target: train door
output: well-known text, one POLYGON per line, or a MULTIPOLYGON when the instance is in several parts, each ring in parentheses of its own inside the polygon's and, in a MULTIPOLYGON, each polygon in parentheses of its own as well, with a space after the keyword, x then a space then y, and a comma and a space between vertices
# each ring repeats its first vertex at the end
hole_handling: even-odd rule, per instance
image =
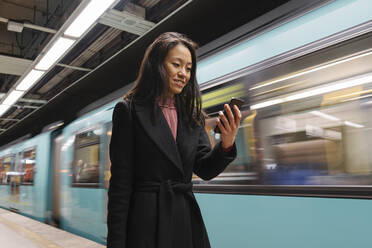
POLYGON ((38 202, 33 202, 37 199, 35 196, 36 191, 34 181, 37 168, 36 161, 36 153, 37 149, 35 145, 34 147, 29 147, 23 150, 22 153, 19 153, 17 165, 18 172, 20 175, 17 181, 20 185, 19 190, 19 196, 20 204, 22 208, 22 212, 30 214, 33 214, 35 210, 34 207, 44 203, 38 202))
POLYGON ((7 189, 6 176, 6 172, 4 164, 4 159, 2 156, 0 159, 0 206, 6 206, 6 200, 4 200, 4 199, 7 194, 7 189))
POLYGON ((16 155, 11 155, 5 158, 9 166, 10 170, 7 174, 8 174, 8 178, 10 185, 10 193, 9 208, 13 211, 19 212, 18 202, 19 204, 19 195, 20 175, 18 169, 17 162, 19 155, 18 153, 16 157, 16 155))
POLYGON ((13 166, 14 161, 13 156, 14 155, 8 154, 3 157, 2 158, 2 163, 0 175, 0 184, 5 187, 2 187, 2 194, 4 201, 2 206, 10 208, 10 203, 9 199, 11 192, 10 188, 11 174, 12 173, 14 169, 13 170, 14 164, 13 166))
POLYGON ((14 211, 21 211, 24 213, 32 214, 33 208, 33 194, 34 178, 36 166, 36 147, 31 147, 19 152, 15 158, 14 163, 14 168, 11 174, 10 187, 10 208, 14 211))

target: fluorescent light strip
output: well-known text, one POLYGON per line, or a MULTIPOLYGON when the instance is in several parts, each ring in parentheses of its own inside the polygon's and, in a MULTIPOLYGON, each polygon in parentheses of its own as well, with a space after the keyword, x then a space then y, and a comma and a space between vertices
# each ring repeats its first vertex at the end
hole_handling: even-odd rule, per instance
MULTIPOLYGON (((330 96, 328 100, 332 101, 337 100, 339 100, 343 98, 351 97, 356 96, 356 97, 350 99, 356 99, 360 97, 363 98, 363 96, 369 93, 372 93, 372 89, 368 89, 370 90, 366 90, 358 91, 346 94, 336 96, 332 97, 331 98, 330 96)), ((346 100, 340 101, 343 102, 349 100, 350 98, 348 99, 344 99, 346 100)))
POLYGON ((20 97, 24 94, 24 91, 21 91, 13 90, 6 98, 3 102, 2 104, 7 105, 12 105, 16 102, 17 102, 20 97))
POLYGON ((263 108, 274 105, 278 104, 283 103, 283 100, 285 99, 279 98, 281 99, 276 99, 267 101, 260 103, 252 105, 250 108, 252 110, 263 108))
POLYGON ((21 82, 16 88, 16 90, 19 90, 26 91, 31 88, 34 84, 36 82, 42 77, 45 72, 44 71, 40 71, 32 69, 27 75, 21 82))
POLYGON ((75 40, 70 39, 66 38, 60 37, 54 44, 47 52, 40 61, 35 67, 35 69, 40 70, 48 70, 55 62, 59 60, 62 55, 74 44, 75 40))
MULTIPOLYGON (((319 111, 311 111, 310 113, 317 116, 322 117, 322 118, 334 121, 341 121, 340 119, 331 115, 326 114, 319 111)), ((344 121, 343 123, 348 126, 349 126, 357 128, 362 128, 365 126, 352 122, 348 121, 344 121)))
POLYGON ((328 120, 336 121, 340 121, 340 119, 335 117, 331 115, 329 115, 319 111, 311 111, 310 113, 319 117, 321 117, 328 120))
POLYGON ((345 125, 357 128, 363 128, 364 126, 359 124, 347 121, 344 121, 344 123, 345 125))
POLYGON ((82 11, 78 16, 66 30, 64 33, 66 35, 78 38, 79 37, 106 11, 111 5, 115 0, 91 0, 91 1, 82 11))
POLYGON ((350 61, 356 59, 366 56, 371 55, 372 53, 372 51, 370 51, 365 53, 350 57, 321 66, 308 70, 302 72, 296 73, 292 75, 275 80, 250 88, 249 90, 253 90, 267 86, 280 82, 297 77, 308 74, 309 73, 315 72, 319 70, 325 69, 336 65, 350 61))
POLYGON ((345 102, 352 101, 365 98, 372 97, 372 94, 367 94, 369 95, 365 95, 361 96, 348 99, 342 101, 340 102, 345 102))
POLYGON ((368 83, 372 81, 372 73, 371 73, 360 76, 359 76, 353 79, 347 79, 339 81, 339 83, 310 90, 290 95, 286 97, 276 99, 267 101, 252 105, 251 108, 252 110, 266 107, 278 104, 287 102, 306 98, 331 92, 364 84, 368 83))
POLYGON ((0 105, 0 116, 1 116, 12 106, 7 105, 0 105))

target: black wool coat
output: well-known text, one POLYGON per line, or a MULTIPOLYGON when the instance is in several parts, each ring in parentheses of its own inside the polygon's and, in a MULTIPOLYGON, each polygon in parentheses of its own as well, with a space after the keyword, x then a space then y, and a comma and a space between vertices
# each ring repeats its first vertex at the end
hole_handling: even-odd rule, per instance
POLYGON ((116 104, 113 114, 113 126, 110 147, 111 171, 110 187, 108 193, 108 217, 107 221, 108 229, 107 247, 114 248, 210 248, 207 234, 198 205, 193 194, 191 181, 193 172, 204 180, 210 180, 222 172, 229 163, 236 158, 236 147, 227 153, 223 152, 219 142, 212 150, 204 127, 188 128, 182 120, 182 116, 178 113, 177 137, 175 142, 168 124, 160 109, 161 118, 157 125, 153 125, 151 121, 152 106, 140 104, 133 102, 122 101, 116 104))

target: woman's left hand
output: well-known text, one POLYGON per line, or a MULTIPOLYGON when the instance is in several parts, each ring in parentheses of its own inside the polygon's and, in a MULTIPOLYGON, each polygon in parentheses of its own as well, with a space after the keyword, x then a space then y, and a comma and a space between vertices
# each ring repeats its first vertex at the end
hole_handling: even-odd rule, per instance
POLYGON ((241 113, 238 107, 235 104, 233 107, 235 114, 235 118, 229 105, 225 103, 224 107, 227 117, 226 117, 221 110, 219 113, 219 118, 217 118, 217 124, 221 132, 222 148, 226 149, 234 145, 236 134, 237 134, 241 118, 241 113))

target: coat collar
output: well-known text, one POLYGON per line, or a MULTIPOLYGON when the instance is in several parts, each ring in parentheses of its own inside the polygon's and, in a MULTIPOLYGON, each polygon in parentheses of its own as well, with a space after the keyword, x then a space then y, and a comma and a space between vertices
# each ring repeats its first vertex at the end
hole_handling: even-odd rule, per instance
MULTIPOLYGON (((165 117, 164 117, 160 108, 159 107, 160 115, 160 121, 154 126, 151 120, 152 110, 152 106, 148 104, 139 104, 135 102, 135 111, 138 118, 142 126, 148 135, 155 143, 160 149, 172 162, 180 171, 183 175, 184 173, 181 157, 179 153, 178 148, 165 117)), ((178 125, 182 122, 178 117, 177 138, 178 139, 182 131, 182 125, 178 125)))

